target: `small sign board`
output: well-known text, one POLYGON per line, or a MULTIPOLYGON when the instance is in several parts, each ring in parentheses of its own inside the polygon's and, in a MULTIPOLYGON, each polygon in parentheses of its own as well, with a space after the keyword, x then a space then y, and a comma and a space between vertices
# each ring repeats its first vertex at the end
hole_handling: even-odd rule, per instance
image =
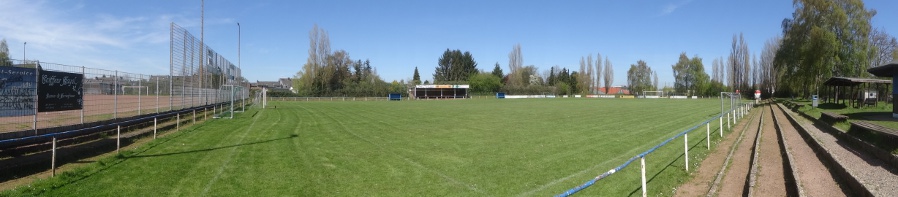
POLYGON ((82 109, 83 105, 82 84, 83 86, 83 74, 68 73, 64 72, 48 71, 41 70, 40 73, 38 88, 38 112, 46 112, 72 110, 82 109))

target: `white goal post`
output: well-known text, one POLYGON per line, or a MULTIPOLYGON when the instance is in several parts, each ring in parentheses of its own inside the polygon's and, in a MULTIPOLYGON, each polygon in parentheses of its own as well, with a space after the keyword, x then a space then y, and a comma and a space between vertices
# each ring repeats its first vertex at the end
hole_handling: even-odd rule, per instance
POLYGON ((663 91, 643 91, 643 98, 660 98, 664 96, 663 93, 663 91))

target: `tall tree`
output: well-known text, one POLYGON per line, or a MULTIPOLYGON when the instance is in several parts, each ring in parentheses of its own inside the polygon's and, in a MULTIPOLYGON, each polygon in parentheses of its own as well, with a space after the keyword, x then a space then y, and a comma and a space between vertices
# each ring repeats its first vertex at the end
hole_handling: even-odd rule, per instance
MULTIPOLYGON (((879 28, 875 28, 871 33, 869 37, 870 37, 870 47, 868 56, 870 59, 869 64, 866 68, 870 68, 883 65, 889 63, 893 61, 892 55, 898 48, 898 41, 896 41, 896 38, 890 35, 885 31, 879 28)), ((865 75, 868 74, 865 72, 861 72, 865 75)))
POLYGON ((509 62, 508 66, 509 68, 508 85, 522 87, 520 86, 524 86, 524 77, 520 70, 523 66, 522 54, 520 44, 514 45, 512 50, 509 54, 509 62))
POLYGON ((594 82, 595 76, 594 78, 595 72, 593 58, 591 54, 587 56, 587 71, 586 75, 588 79, 589 80, 586 80, 588 88, 587 87, 586 94, 590 94, 593 90, 595 86, 594 82))
POLYGON ((642 60, 638 60, 636 64, 631 64, 630 68, 627 73, 627 83, 629 88, 632 93, 637 94, 641 94, 642 91, 649 91, 653 90, 653 82, 652 78, 653 72, 651 68, 647 66, 646 62, 642 60))
POLYGON ((871 30, 870 21, 875 11, 865 9, 863 1, 859 0, 796 0, 792 2, 795 9, 791 18, 784 19, 782 25, 784 34, 782 44, 775 58, 775 66, 788 77, 783 80, 786 86, 796 90, 802 90, 802 96, 808 95, 813 91, 817 91, 822 80, 832 76, 858 77, 869 64, 868 59, 869 35, 871 30))
POLYGON ((687 57, 685 52, 680 54, 678 62, 672 66, 675 83, 674 81, 674 90, 678 93, 687 93, 692 92, 694 95, 698 91, 704 91, 703 89, 708 83, 708 76, 705 72, 701 57, 696 56, 691 59, 687 57))
POLYGON ((741 32, 738 36, 734 34, 731 46, 731 50, 728 59, 728 69, 730 69, 729 74, 729 85, 736 90, 742 90, 746 88, 750 82, 750 60, 748 47, 741 32))
POLYGON ((589 60, 585 57, 581 56, 580 67, 577 78, 578 79, 577 84, 578 90, 577 88, 577 93, 582 94, 589 94, 589 89, 592 84, 591 79, 592 79, 590 71, 592 70, 591 55, 589 55, 589 60))
POLYGON ((472 75, 478 72, 477 67, 476 69, 477 64, 470 52, 467 51, 463 53, 459 50, 450 50, 448 48, 438 60, 438 65, 435 70, 434 77, 434 83, 443 82, 459 82, 466 81, 472 75))
POLYGON ((419 72, 417 67, 415 67, 413 75, 412 83, 416 84, 416 85, 421 83, 419 72))
POLYGON ((326 58, 331 55, 329 38, 326 31, 318 27, 315 23, 309 33, 310 44, 307 61, 296 75, 293 82, 293 87, 296 87, 300 92, 300 94, 308 93, 309 94, 315 94, 320 93, 320 87, 314 86, 319 71, 326 63, 326 58))
MULTIPOLYGON (((609 92, 612 85, 614 77, 613 72, 613 67, 611 62, 608 58, 608 56, 605 57, 605 61, 604 78, 605 90, 609 92)), ((606 94, 611 94, 607 92, 606 92, 606 94)))
POLYGON ((782 38, 778 36, 773 38, 769 39, 765 42, 764 47, 761 53, 760 61, 761 79, 761 89, 763 89, 765 93, 773 94, 775 92, 779 74, 774 66, 774 60, 776 53, 779 49, 782 38))
POLYGON ((597 94, 598 92, 598 90, 601 86, 601 78, 603 74, 602 71, 603 71, 602 62, 602 57, 600 53, 598 53, 595 62, 595 71, 594 75, 595 77, 594 81, 595 83, 594 87, 595 87, 597 94))
POLYGON ((500 66, 498 62, 496 62, 495 66, 491 74, 495 76, 500 78, 500 79, 504 77, 503 71, 500 66))

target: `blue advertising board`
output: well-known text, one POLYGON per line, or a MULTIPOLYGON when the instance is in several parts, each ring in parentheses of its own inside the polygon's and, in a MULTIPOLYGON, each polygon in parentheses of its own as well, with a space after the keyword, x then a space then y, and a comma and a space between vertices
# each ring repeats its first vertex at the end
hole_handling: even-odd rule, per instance
POLYGON ((0 67, 0 117, 19 116, 29 116, 35 114, 35 101, 37 85, 36 84, 36 71, 32 68, 25 68, 6 66, 0 67))

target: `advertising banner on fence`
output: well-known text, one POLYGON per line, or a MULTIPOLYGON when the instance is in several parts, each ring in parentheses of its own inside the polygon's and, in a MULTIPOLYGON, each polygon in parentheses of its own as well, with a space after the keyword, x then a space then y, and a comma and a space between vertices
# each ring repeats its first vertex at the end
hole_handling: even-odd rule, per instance
POLYGON ((36 83, 36 73, 34 68, 23 68, 7 66, 0 67, 0 117, 15 116, 27 116, 34 115, 36 83))
POLYGON ((82 87, 83 83, 83 75, 79 74, 62 72, 48 71, 41 70, 40 75, 40 82, 38 85, 38 112, 44 112, 74 110, 82 109, 83 103, 82 87))

